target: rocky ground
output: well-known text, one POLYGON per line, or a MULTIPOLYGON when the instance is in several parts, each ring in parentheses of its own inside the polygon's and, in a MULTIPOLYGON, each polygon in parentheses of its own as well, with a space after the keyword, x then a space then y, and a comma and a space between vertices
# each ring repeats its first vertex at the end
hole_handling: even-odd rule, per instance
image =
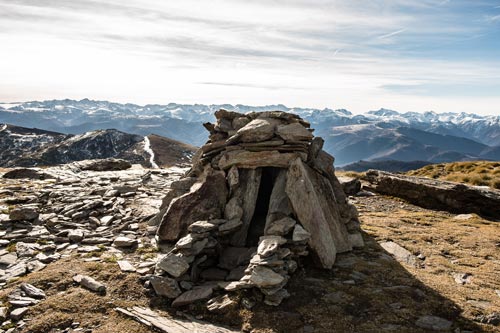
POLYGON ((278 307, 263 305, 260 294, 245 290, 211 301, 192 304, 172 310, 167 299, 156 296, 147 281, 159 255, 154 242, 154 228, 148 227, 147 221, 157 210, 171 182, 180 176, 182 169, 148 170, 138 167, 121 171, 82 171, 73 167, 57 167, 46 170, 55 177, 43 180, 0 179, 0 299, 2 303, 0 309, 1 330, 11 332, 153 332, 149 328, 122 315, 115 309, 136 306, 152 308, 165 316, 180 317, 191 313, 197 318, 250 332, 427 332, 437 329, 453 332, 500 332, 500 224, 472 215, 458 215, 416 207, 398 199, 384 196, 351 197, 360 212, 366 247, 337 257, 337 261, 332 271, 313 268, 308 257, 302 260, 301 267, 291 278, 287 289, 291 296, 278 307))

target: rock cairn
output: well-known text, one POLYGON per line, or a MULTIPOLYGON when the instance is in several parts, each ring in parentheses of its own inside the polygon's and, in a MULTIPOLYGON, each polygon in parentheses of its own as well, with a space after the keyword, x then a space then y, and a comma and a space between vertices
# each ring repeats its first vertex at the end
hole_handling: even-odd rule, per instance
POLYGON ((208 142, 194 155, 192 167, 185 177, 172 184, 172 190, 165 196, 160 213, 149 222, 159 225, 157 235, 159 242, 170 246, 166 255, 158 261, 156 275, 150 280, 157 294, 175 299, 172 305, 179 306, 210 297, 214 290, 221 289, 228 291, 256 287, 265 295, 264 303, 277 306, 289 295, 284 287, 300 262, 299 258, 311 254, 318 267, 331 269, 337 254, 363 245, 356 208, 349 203, 335 174, 333 164, 334 158, 322 150, 323 138, 313 136, 310 124, 296 115, 278 111, 256 112, 245 114, 223 110, 215 112, 216 124, 207 123, 203 125, 210 133, 208 142))

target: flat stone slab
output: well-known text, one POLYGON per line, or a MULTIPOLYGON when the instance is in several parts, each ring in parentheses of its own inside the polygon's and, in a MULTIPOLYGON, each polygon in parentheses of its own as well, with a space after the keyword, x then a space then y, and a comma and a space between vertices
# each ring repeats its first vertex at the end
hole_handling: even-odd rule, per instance
POLYGON ((182 294, 177 282, 173 279, 167 278, 168 277, 152 276, 150 281, 157 295, 162 296, 169 298, 175 298, 182 294))
POLYGON ((451 328, 452 324, 452 322, 442 318, 435 316, 430 316, 426 315, 428 316, 423 316, 419 318, 416 322, 417 326, 425 329, 439 331, 447 331, 451 328))
POLYGON ((129 261, 125 260, 120 260, 116 262, 118 264, 121 271, 126 272, 135 272, 136 270, 136 269, 129 261))
POLYGON ((175 299, 172 303, 172 307, 178 307, 183 306, 202 300, 207 299, 211 296, 213 292, 213 288, 209 286, 204 286, 202 287, 197 287, 191 290, 185 292, 175 299))
POLYGON ((176 278, 180 277, 182 275, 189 269, 189 265, 186 260, 182 257, 173 254, 169 254, 164 257, 158 262, 158 267, 165 271, 172 276, 176 278))
POLYGON ((250 281, 256 285, 261 288, 269 287, 273 287, 279 285, 284 281, 284 277, 270 269, 262 266, 258 266, 253 269, 250 281))
POLYGON ((463 184, 420 177, 404 176, 376 170, 369 170, 366 175, 368 180, 371 184, 372 189, 380 193, 400 197, 407 200, 412 203, 426 208, 444 210, 454 213, 476 213, 485 217, 496 219, 500 219, 500 191, 476 186, 471 186, 463 184))
POLYGON ((252 152, 244 150, 237 150, 233 151, 230 151, 222 155, 222 157, 219 162, 219 167, 224 170, 228 169, 233 166, 240 168, 248 168, 252 169, 260 167, 268 167, 287 168, 291 161, 295 160, 299 155, 295 153, 280 153, 277 151, 270 151, 252 152))
POLYGON ((164 316, 148 308, 139 307, 126 308, 128 309, 118 308, 114 309, 122 314, 132 318, 149 327, 153 327, 164 333, 191 333, 195 332, 214 333, 236 333, 241 332, 238 330, 234 330, 219 326, 214 325, 206 322, 200 321, 194 318, 190 318, 186 320, 170 318, 164 316))

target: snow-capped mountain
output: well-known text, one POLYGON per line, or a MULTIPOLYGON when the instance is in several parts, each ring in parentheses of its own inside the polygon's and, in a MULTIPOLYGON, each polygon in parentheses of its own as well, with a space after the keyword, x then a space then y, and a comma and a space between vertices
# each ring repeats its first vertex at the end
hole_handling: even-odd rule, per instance
POLYGON ((277 110, 295 113, 309 121, 316 130, 315 134, 325 138, 325 149, 336 157, 338 166, 361 160, 419 160, 436 162, 472 159, 500 159, 500 116, 482 116, 471 113, 438 113, 430 111, 423 113, 411 112, 401 113, 393 110, 383 109, 356 115, 344 109, 289 108, 283 105, 253 106, 224 104, 220 105, 186 104, 149 105, 123 104, 85 99, 78 101, 66 99, 7 104, 0 104, 0 122, 29 127, 35 127, 70 134, 79 134, 89 131, 105 128, 111 128, 144 136, 152 133, 199 146, 205 142, 207 135, 201 124, 214 121, 213 113, 220 108, 242 112, 270 110, 277 110))

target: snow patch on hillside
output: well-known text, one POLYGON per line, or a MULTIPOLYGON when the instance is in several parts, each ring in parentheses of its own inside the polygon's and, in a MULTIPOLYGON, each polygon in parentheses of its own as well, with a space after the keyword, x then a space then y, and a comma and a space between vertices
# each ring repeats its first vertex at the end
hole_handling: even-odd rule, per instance
POLYGON ((153 151, 151 148, 150 141, 148 137, 146 135, 144 138, 145 145, 144 143, 144 150, 150 155, 150 159, 149 160, 151 164, 152 168, 159 168, 159 167, 155 162, 154 160, 155 156, 153 151))

